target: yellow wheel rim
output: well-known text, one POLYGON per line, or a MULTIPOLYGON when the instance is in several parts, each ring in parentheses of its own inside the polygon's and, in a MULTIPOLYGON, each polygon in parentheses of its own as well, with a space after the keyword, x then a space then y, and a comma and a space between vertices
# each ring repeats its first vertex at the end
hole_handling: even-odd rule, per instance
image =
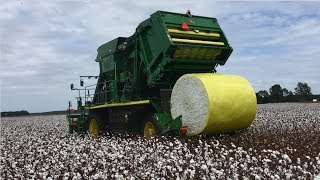
POLYGON ((92 136, 97 136, 99 132, 98 133, 98 128, 97 121, 95 119, 91 119, 89 125, 89 134, 94 135, 92 136))
POLYGON ((149 138, 154 137, 156 135, 156 131, 154 126, 151 122, 147 122, 144 127, 144 137, 149 138))

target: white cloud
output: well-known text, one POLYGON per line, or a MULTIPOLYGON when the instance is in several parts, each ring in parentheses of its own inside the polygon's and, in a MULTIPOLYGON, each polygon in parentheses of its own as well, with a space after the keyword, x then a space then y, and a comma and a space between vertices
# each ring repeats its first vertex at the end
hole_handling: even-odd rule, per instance
POLYGON ((267 89, 275 83, 279 83, 285 87, 292 90, 298 81, 308 82, 311 86, 314 93, 320 93, 320 77, 317 72, 319 64, 320 10, 320 3, 314 2, 230 2, 188 1, 182 2, 166 1, 94 1, 85 0, 81 1, 3 1, 0 8, 0 31, 1 63, 0 70, 2 109, 7 110, 24 109, 32 111, 42 111, 63 109, 67 101, 73 98, 73 92, 68 91, 70 82, 78 82, 78 76, 85 74, 98 75, 98 65, 94 60, 98 46, 118 36, 128 36, 132 35, 137 25, 151 14, 157 10, 174 11, 184 13, 188 8, 195 14, 217 18, 234 49, 234 53, 224 67, 218 67, 219 72, 243 75, 250 80, 256 90, 267 89))

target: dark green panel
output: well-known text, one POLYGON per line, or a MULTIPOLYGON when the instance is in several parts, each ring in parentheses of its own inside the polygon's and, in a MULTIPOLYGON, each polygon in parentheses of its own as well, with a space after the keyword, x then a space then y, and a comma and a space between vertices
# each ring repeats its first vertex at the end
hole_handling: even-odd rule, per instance
POLYGON ((114 60, 114 56, 115 55, 111 54, 105 57, 101 58, 100 63, 101 73, 103 73, 114 70, 115 64, 114 60))

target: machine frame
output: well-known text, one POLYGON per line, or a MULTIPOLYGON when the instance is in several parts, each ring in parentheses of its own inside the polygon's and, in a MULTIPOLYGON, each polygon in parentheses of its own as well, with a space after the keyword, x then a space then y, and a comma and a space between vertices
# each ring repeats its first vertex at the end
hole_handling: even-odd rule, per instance
POLYGON ((231 54, 233 50, 215 18, 191 15, 189 11, 185 14, 176 13, 161 11, 157 11, 139 25, 133 35, 127 38, 123 37, 119 37, 109 42, 102 45, 98 48, 98 54, 95 61, 99 62, 100 76, 80 76, 80 85, 83 85, 83 78, 96 77, 99 81, 95 84, 86 86, 83 88, 75 88, 71 85, 71 89, 79 91, 77 110, 72 109, 69 102, 67 117, 69 124, 69 132, 83 133, 89 131, 89 133, 96 135, 111 131, 123 131, 137 133, 142 133, 146 136, 153 136, 154 134, 179 133, 185 134, 188 128, 182 125, 181 115, 177 117, 172 117, 170 111, 170 103, 171 91, 178 78, 185 74, 192 73, 215 73, 217 65, 224 65, 231 54), (93 97, 89 92, 94 90, 93 97), (80 92, 84 92, 83 98, 80 92))

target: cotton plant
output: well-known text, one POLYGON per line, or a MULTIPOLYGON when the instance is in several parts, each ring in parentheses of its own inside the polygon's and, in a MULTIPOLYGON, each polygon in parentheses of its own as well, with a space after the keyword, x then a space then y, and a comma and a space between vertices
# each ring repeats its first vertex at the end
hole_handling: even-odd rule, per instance
POLYGON ((320 148, 317 143, 320 139, 320 104, 308 104, 283 103, 279 104, 258 105, 256 118, 251 127, 246 131, 232 135, 227 134, 221 135, 189 137, 171 136, 160 136, 150 139, 146 139, 140 135, 122 134, 117 133, 95 138, 88 136, 70 135, 67 131, 67 122, 65 116, 58 115, 50 116, 33 116, 1 118, 1 154, 0 159, 1 179, 113 179, 184 179, 188 178, 199 179, 232 179, 236 178, 251 179, 310 179, 319 177, 320 171, 320 148))

